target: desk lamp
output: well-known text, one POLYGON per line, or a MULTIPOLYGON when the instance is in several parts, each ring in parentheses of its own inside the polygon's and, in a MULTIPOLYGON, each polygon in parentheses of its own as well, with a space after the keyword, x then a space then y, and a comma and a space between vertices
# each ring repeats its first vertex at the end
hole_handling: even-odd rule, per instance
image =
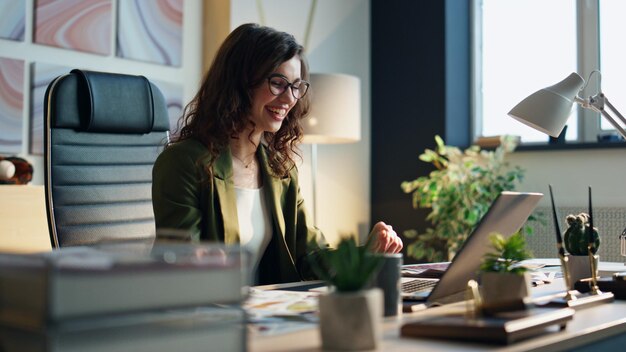
POLYGON ((360 81, 357 77, 344 74, 312 73, 310 77, 311 89, 311 103, 309 115, 303 122, 304 136, 302 142, 311 145, 311 159, 313 203, 314 223, 318 226, 317 196, 316 181, 317 175, 317 144, 334 144, 351 143, 359 141, 361 137, 361 114, 360 81))
MULTIPOLYGON (((570 114, 574 103, 579 103, 582 107, 598 112, 610 122, 622 136, 626 139, 626 131, 617 122, 605 108, 605 104, 625 125, 626 120, 608 100, 601 90, 595 95, 585 99, 577 96, 585 87, 585 82, 580 75, 574 72, 563 80, 551 86, 539 90, 527 97, 510 110, 508 115, 533 128, 556 138, 561 133, 570 114)), ((613 301, 613 293, 602 293, 597 287, 596 270, 590 244, 588 248, 592 273, 592 279, 591 294, 581 300, 571 291, 573 284, 570 279, 562 247, 562 241, 552 194, 552 188, 550 185, 550 192, 552 200, 552 207, 557 235, 557 245, 562 266, 564 277, 567 285, 564 303, 571 307, 581 307, 588 304, 595 304, 613 301)), ((589 214, 592 219, 591 198, 591 190, 589 190, 589 214)), ((594 73, 601 73, 598 71, 593 71, 590 76, 594 73)), ((590 226, 594 226, 591 221, 590 226)))
MULTIPOLYGON (((577 95, 582 91, 586 85, 582 77, 574 72, 559 83, 537 91, 518 103, 507 115, 533 128, 556 138, 559 136, 571 112, 573 104, 577 103, 583 107, 599 113, 609 121, 622 137, 626 139, 626 131, 605 108, 606 105, 626 126, 626 120, 600 90, 597 94, 586 99, 577 95)), ((601 73, 593 70, 589 77, 594 73, 601 73)))

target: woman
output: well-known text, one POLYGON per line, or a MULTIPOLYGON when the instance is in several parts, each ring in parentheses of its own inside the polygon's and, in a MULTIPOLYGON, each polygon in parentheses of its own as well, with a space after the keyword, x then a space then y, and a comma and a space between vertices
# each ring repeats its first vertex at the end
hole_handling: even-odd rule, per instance
MULTIPOLYGON (((233 31, 222 44, 197 94, 187 106, 179 124, 179 134, 158 157, 153 170, 153 203, 158 236, 171 236, 184 230, 183 239, 192 241, 207 240, 241 245, 253 252, 253 262, 257 267, 257 284, 288 282, 313 278, 306 257, 325 245, 323 234, 312 225, 306 213, 299 188, 297 171, 293 157, 296 153, 296 145, 302 137, 300 121, 308 111, 308 68, 301 47, 290 34, 254 24, 244 24, 233 31)), ((381 222, 375 225, 370 236, 374 236, 376 251, 399 252, 403 244, 391 227, 381 222)))

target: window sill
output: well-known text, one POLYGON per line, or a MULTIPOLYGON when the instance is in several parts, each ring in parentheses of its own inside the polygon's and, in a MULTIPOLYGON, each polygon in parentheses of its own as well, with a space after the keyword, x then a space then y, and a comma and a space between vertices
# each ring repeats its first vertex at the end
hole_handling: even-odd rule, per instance
POLYGON ((587 150, 592 149, 605 149, 626 148, 626 142, 590 142, 586 143, 572 142, 555 144, 543 143, 530 143, 520 144, 516 149, 516 151, 545 151, 568 150, 579 150, 583 149, 587 150))

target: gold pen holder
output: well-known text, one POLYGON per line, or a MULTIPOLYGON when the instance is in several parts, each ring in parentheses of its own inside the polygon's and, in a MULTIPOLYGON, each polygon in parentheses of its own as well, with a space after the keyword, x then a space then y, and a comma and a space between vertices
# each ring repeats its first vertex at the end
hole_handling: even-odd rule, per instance
MULTIPOLYGON (((574 290, 575 283, 580 280, 590 278, 592 277, 592 267, 589 256, 587 255, 576 256, 572 255, 566 255, 565 265, 566 267, 563 272, 565 276, 565 271, 569 272, 569 290, 574 290)), ((593 258, 595 270, 597 276, 597 270, 599 259, 599 255, 594 255, 593 258)))
POLYGON ((602 293, 596 286, 599 256, 590 254, 589 256, 578 256, 566 255, 561 257, 562 271, 566 287, 565 293, 561 296, 552 300, 547 304, 550 306, 560 306, 580 309, 614 301, 614 295, 610 292, 602 293), (586 293, 582 293, 575 289, 575 284, 580 280, 589 280, 590 284, 590 292, 586 293))

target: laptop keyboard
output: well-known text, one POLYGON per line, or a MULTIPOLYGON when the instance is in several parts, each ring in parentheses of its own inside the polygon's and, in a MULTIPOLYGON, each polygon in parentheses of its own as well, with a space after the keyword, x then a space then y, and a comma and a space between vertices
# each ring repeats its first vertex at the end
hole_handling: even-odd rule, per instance
POLYGON ((403 293, 413 293, 432 289, 436 285, 437 281, 435 280, 424 280, 417 279, 409 281, 403 282, 401 288, 403 293))

